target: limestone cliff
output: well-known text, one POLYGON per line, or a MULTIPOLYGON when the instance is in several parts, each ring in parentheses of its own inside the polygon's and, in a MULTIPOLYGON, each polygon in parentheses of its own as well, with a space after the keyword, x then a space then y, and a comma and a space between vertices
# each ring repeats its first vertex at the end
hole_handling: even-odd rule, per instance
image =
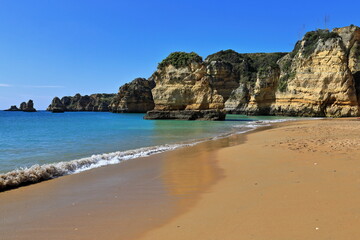
POLYGON ((57 97, 54 98, 52 102, 47 109, 47 111, 59 112, 66 111, 97 111, 104 112, 109 111, 109 105, 115 96, 115 94, 96 94, 81 96, 79 93, 74 96, 66 96, 60 99, 57 97))
POLYGON ((144 113, 150 110, 154 109, 154 103, 151 91, 155 87, 155 82, 151 79, 147 80, 144 78, 136 78, 131 82, 124 85, 120 87, 119 91, 115 98, 111 102, 109 107, 110 111, 117 113, 144 113))
POLYGON ((208 56, 204 61, 197 53, 173 52, 159 64, 157 69, 149 79, 138 78, 120 88, 117 95, 100 95, 65 97, 61 99, 54 99, 48 110, 59 108, 68 111, 101 111, 124 112, 144 112, 154 109, 147 117, 152 118, 172 118, 191 119, 199 117, 205 119, 223 119, 222 110, 232 113, 267 115, 307 116, 359 116, 360 84, 360 28, 356 26, 351 26, 330 30, 319 30, 308 32, 295 46, 293 51, 289 53, 261 53, 241 54, 231 50, 222 51, 208 56))
POLYGON ((222 96, 213 88, 207 75, 207 70, 206 66, 203 62, 201 57, 194 53, 189 54, 180 52, 171 53, 163 62, 159 64, 158 70, 152 75, 151 79, 153 79, 156 85, 152 90, 152 93, 155 105, 155 110, 191 110, 214 109, 222 109, 224 105, 222 96))
POLYGON ((357 36, 360 29, 356 27, 345 27, 347 28, 335 29, 333 31, 323 30, 308 32, 303 39, 297 43, 294 50, 286 58, 279 62, 281 66, 281 74, 278 82, 283 85, 276 94, 274 101, 271 106, 269 114, 284 115, 317 116, 357 116, 359 113, 359 106, 354 75, 357 72, 354 58, 358 58, 359 54, 349 54, 354 45, 358 43, 357 36))
POLYGON ((160 64, 157 71, 152 76, 156 84, 152 92, 156 110, 164 111, 173 110, 195 110, 224 109, 228 112, 233 113, 268 115, 308 116, 359 116, 360 84, 360 28, 355 26, 337 28, 332 31, 326 30, 319 30, 308 32, 301 40, 297 42, 293 51, 289 53, 270 53, 240 54, 231 50, 221 51, 207 57, 204 62, 198 55, 191 53, 173 53, 160 64))
MULTIPOLYGON (((155 110, 194 110, 217 109, 223 109, 229 98, 234 99, 243 99, 246 103, 249 97, 248 94, 240 95, 234 93, 234 89, 243 89, 242 93, 253 89, 255 85, 257 75, 261 76, 265 72, 280 68, 274 62, 284 55, 283 53, 265 54, 240 54, 231 50, 227 50, 208 56, 204 61, 199 57, 184 64, 175 66, 169 59, 175 58, 174 63, 179 58, 185 58, 187 53, 174 53, 164 60, 167 64, 159 64, 159 68, 152 76, 156 84, 152 92, 155 104, 155 110)), ((235 108, 240 105, 234 101, 229 101, 228 105, 235 108)))

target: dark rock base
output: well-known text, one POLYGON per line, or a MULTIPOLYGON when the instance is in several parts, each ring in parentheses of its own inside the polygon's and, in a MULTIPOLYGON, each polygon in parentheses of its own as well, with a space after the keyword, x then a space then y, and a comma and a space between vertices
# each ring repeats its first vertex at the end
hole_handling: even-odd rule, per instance
POLYGON ((225 120, 226 115, 225 111, 221 110, 187 110, 171 111, 167 111, 151 110, 153 111, 148 111, 146 115, 145 114, 144 119, 151 120, 161 119, 176 120, 202 120, 221 121, 225 120))
POLYGON ((64 113, 64 110, 60 108, 53 108, 51 112, 54 113, 64 113))

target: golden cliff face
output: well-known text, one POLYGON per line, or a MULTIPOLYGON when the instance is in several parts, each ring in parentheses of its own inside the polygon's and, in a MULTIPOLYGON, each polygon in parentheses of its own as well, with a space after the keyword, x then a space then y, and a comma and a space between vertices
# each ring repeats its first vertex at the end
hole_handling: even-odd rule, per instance
POLYGON ((168 64, 161 63, 158 69, 151 78, 155 81, 156 87, 152 90, 155 106, 155 110, 185 110, 230 109, 238 109, 243 102, 247 107, 250 97, 249 93, 254 90, 257 93, 253 97, 254 106, 258 104, 254 102, 261 98, 268 99, 273 98, 274 90, 270 95, 265 89, 276 89, 277 78, 279 77, 279 68, 276 64, 276 60, 283 56, 285 53, 266 54, 262 53, 258 54, 240 54, 230 50, 217 52, 207 57, 205 61, 197 58, 196 60, 186 64, 187 60, 181 61, 178 59, 186 59, 187 53, 177 53, 169 55, 163 62, 168 64), (272 61, 273 65, 268 63, 272 61))
POLYGON ((143 78, 135 78, 132 82, 124 84, 125 85, 121 86, 118 93, 111 102, 109 106, 110 111, 117 113, 144 113, 154 108, 154 104, 152 96, 151 90, 154 86, 154 82, 150 80, 147 80, 143 78))
POLYGON ((333 116, 337 117, 350 116, 359 116, 360 82, 360 28, 355 26, 337 28, 332 31, 320 30, 309 32, 296 45, 293 51, 287 54, 279 53, 240 54, 231 50, 221 51, 207 57, 204 62, 196 53, 175 53, 163 61, 158 69, 151 78, 156 84, 152 91, 155 106, 155 110, 193 110, 224 109, 232 113, 268 115, 309 116, 333 116))
POLYGON ((218 94, 217 90, 213 89, 206 73, 207 71, 205 66, 203 63, 193 62, 190 65, 177 68, 173 65, 169 65, 156 71, 152 76, 157 86, 152 90, 155 106, 155 110, 192 110, 215 109, 222 109, 224 106, 224 101, 222 96, 218 94))
POLYGON ((286 91, 282 92, 278 91, 276 95, 275 102, 270 111, 275 114, 284 115, 317 116, 357 116, 359 113, 358 98, 357 98, 355 82, 352 72, 349 66, 348 51, 354 45, 349 42, 354 40, 353 36, 358 33, 354 27, 352 32, 347 28, 343 28, 328 32, 320 30, 308 33, 297 46, 292 54, 293 56, 290 67, 287 72, 282 69, 282 75, 287 74, 290 70, 291 74, 288 80, 286 91), (347 37, 342 38, 338 31, 343 31, 346 29, 347 37))

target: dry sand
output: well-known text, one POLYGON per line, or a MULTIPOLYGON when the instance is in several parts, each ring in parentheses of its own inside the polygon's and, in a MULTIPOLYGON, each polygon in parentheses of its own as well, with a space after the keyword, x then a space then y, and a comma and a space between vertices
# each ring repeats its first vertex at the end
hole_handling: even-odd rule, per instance
POLYGON ((284 240, 307 239, 358 239, 360 232, 360 121, 353 119, 323 120, 283 123, 264 130, 199 144, 195 146, 102 168, 6 192, 0 193, 0 239, 179 239, 229 239, 233 240, 264 239, 284 240))

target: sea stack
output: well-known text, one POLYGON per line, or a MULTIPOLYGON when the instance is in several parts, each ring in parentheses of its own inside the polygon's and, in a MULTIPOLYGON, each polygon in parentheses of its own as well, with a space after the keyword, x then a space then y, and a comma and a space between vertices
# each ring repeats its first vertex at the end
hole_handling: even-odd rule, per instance
POLYGON ((36 109, 34 107, 33 100, 29 100, 27 103, 23 102, 22 102, 20 106, 20 110, 26 112, 36 112, 36 109))
POLYGON ((13 105, 8 109, 4 111, 15 111, 32 112, 36 112, 36 109, 34 107, 33 100, 29 100, 26 104, 26 102, 22 102, 20 105, 20 109, 19 107, 18 109, 16 105, 13 105))
POLYGON ((19 108, 18 109, 16 105, 12 105, 9 109, 3 111, 21 111, 19 108))

